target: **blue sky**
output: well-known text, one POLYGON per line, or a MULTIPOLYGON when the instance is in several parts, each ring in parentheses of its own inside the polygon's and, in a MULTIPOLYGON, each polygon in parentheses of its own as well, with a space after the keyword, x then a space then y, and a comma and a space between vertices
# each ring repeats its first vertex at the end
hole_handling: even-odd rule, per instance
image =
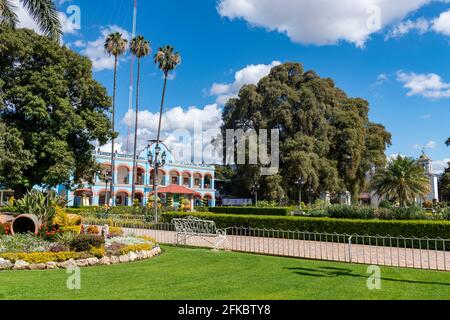
MULTIPOLYGON (((383 124, 393 135, 393 146, 387 151, 388 155, 399 153, 417 157, 423 148, 434 159, 436 170, 442 169, 446 161, 450 161, 450 149, 443 144, 450 134, 450 3, 444 0, 399 0, 395 1, 377 0, 320 1, 292 0, 214 0, 170 1, 138 0, 138 32, 151 41, 153 50, 170 43, 181 53, 183 60, 168 86, 166 122, 165 130, 169 132, 179 125, 191 129, 184 122, 191 123, 194 118, 203 117, 207 129, 216 128, 220 123, 220 109, 227 96, 233 96, 241 84, 254 82, 267 73, 271 66, 281 62, 293 61, 303 63, 305 70, 314 69, 320 76, 333 78, 338 86, 354 97, 362 97, 370 102, 370 119, 383 124)), ((108 32, 117 30, 131 33, 133 0, 90 1, 86 0, 60 0, 58 6, 64 17, 65 30, 64 43, 92 59, 95 67, 94 77, 112 91, 112 61, 102 50, 101 43, 108 32), (69 10, 74 4, 80 8, 81 18, 80 29, 72 26, 73 11, 69 10)), ((142 117, 141 142, 153 135, 162 87, 162 77, 151 58, 147 58, 142 65, 141 101, 142 117)), ((124 149, 127 129, 126 120, 130 121, 132 114, 127 117, 131 59, 128 55, 119 62, 118 120, 121 135, 119 142, 124 149)))

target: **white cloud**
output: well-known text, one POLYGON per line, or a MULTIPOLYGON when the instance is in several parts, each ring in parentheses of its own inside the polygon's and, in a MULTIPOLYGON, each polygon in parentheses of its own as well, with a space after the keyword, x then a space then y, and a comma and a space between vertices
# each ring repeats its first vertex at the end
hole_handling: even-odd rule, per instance
POLYGON ((396 25, 389 33, 386 37, 386 39, 395 38, 401 37, 402 36, 414 30, 418 32, 418 34, 425 34, 429 29, 431 24, 427 19, 423 18, 420 18, 416 20, 409 20, 403 21, 396 25))
POLYGON ((432 117, 432 115, 430 114, 425 114, 421 116, 421 119, 426 120, 433 118, 432 117))
POLYGON ((441 174, 442 173, 446 170, 445 169, 449 167, 450 158, 449 158, 441 160, 433 161, 432 166, 433 164, 433 172, 437 174, 441 174))
POLYGON ((408 96, 412 96, 417 95, 422 96, 426 98, 432 98, 434 99, 450 97, 450 83, 445 83, 439 75, 433 73, 423 74, 417 74, 413 72, 409 72, 398 71, 397 74, 397 80, 403 84, 404 88, 409 90, 407 94, 408 96))
POLYGON ((433 23, 432 29, 437 32, 446 35, 450 35, 450 10, 447 11, 442 13, 441 13, 439 17, 434 20, 433 23))
POLYGON ((416 144, 413 146, 415 149, 435 149, 437 145, 437 142, 432 140, 428 142, 424 145, 416 144))
POLYGON ((240 89, 244 85, 253 84, 257 84, 260 79, 268 75, 273 67, 277 66, 282 63, 278 61, 274 61, 269 64, 265 64, 249 65, 235 73, 235 77, 234 82, 230 83, 214 83, 210 89, 210 95, 217 96, 216 103, 220 105, 224 105, 230 98, 236 97, 240 89))
MULTIPOLYGON (((198 150, 206 149, 211 150, 211 139, 219 134, 222 121, 222 109, 216 104, 206 105, 203 109, 196 107, 191 107, 187 109, 176 107, 169 109, 163 113, 162 122, 161 138, 168 147, 174 152, 186 149, 186 146, 195 145, 198 150)), ((159 119, 159 113, 154 113, 147 110, 139 111, 138 144, 138 150, 142 150, 147 144, 148 140, 156 139, 159 119)), ((135 111, 129 111, 121 121, 127 126, 134 127, 135 111)), ((205 152, 203 157, 207 163, 219 162, 221 158, 216 154, 209 152, 205 152)), ((190 162, 192 158, 185 154, 176 156, 178 161, 183 161, 190 162)), ((122 146, 126 146, 126 136, 120 136, 118 140, 122 146)), ((201 162, 202 155, 196 152, 197 162, 201 162)))
POLYGON ((61 24, 61 30, 63 33, 64 34, 77 34, 80 27, 78 24, 73 21, 73 19, 69 19, 66 14, 62 12, 58 12, 59 19, 61 24))
POLYGON ((81 54, 87 56, 92 62, 94 71, 111 70, 114 68, 114 57, 109 55, 104 48, 104 44, 105 40, 110 33, 118 32, 122 34, 125 39, 130 40, 131 36, 129 32, 122 28, 116 25, 109 25, 111 26, 102 27, 100 30, 100 36, 96 40, 85 43, 81 42, 77 42, 77 44, 84 48, 81 52, 81 54))
POLYGON ((387 26, 402 20, 414 11, 433 0, 347 0, 343 1, 327 0, 318 0, 314 1, 306 0, 219 0, 217 10, 221 16, 231 19, 243 19, 253 26, 260 27, 286 34, 292 41, 305 44, 324 45, 331 45, 344 41, 352 43, 359 47, 363 47, 365 42, 369 39, 370 35, 387 26))

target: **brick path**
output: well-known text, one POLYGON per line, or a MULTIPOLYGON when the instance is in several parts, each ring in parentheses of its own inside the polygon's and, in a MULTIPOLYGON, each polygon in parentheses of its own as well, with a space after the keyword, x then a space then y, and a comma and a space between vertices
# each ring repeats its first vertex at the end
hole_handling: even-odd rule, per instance
MULTIPOLYGON (((372 245, 353 244, 332 242, 273 238, 268 238, 253 236, 229 235, 226 242, 221 248, 233 251, 291 257, 322 260, 368 264, 424 269, 445 270, 450 272, 450 252, 445 252, 441 250, 414 249, 401 247, 390 247, 387 240, 384 247, 381 240, 378 246, 372 245)), ((126 233, 138 235, 147 235, 156 238, 161 244, 176 244, 176 233, 172 231, 123 228, 126 233)), ((192 237, 187 240, 184 245, 198 247, 214 248, 214 238, 192 237)))

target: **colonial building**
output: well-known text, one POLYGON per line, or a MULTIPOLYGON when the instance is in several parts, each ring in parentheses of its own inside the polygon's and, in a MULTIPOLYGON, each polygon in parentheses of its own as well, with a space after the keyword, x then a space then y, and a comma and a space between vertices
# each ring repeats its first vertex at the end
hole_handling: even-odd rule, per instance
MULTIPOLYGON (((164 143, 160 143, 160 160, 164 159, 164 165, 158 168, 158 195, 164 205, 169 201, 177 207, 182 199, 189 199, 192 206, 208 203, 209 206, 215 206, 215 167, 210 165, 179 162, 175 159, 169 149, 164 143)), ((102 152, 98 149, 95 153, 96 160, 104 170, 96 175, 92 185, 86 183, 83 187, 76 190, 70 190, 62 185, 57 188, 57 192, 66 196, 72 206, 101 206, 108 202, 113 205, 120 206, 129 206, 133 204, 132 196, 133 162, 133 155, 115 153, 115 177, 113 198, 110 193, 111 179, 111 153, 102 152), (106 179, 102 172, 107 172, 106 179)), ((136 197, 142 205, 146 205, 149 198, 153 193, 154 168, 152 163, 155 155, 156 144, 152 143, 141 152, 137 160, 136 197)))

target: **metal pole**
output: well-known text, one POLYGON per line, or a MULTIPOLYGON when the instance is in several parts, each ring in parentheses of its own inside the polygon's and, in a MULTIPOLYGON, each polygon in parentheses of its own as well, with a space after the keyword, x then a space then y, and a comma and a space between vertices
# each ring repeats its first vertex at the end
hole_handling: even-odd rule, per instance
POLYGON ((349 254, 349 261, 351 264, 352 260, 352 252, 351 245, 352 237, 354 236, 350 236, 348 240, 349 254))

